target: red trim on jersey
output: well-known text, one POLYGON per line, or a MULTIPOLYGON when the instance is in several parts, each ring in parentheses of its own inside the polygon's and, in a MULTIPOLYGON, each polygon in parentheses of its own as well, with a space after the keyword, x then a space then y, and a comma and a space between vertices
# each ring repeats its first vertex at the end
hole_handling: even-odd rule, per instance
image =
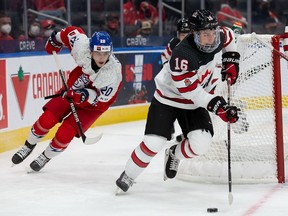
POLYGON ((189 104, 193 104, 195 103, 191 100, 186 99, 172 98, 167 97, 163 95, 160 91, 161 90, 156 89, 157 94, 161 97, 165 99, 173 101, 178 103, 189 104))
POLYGON ((176 88, 178 89, 180 93, 184 93, 189 92, 195 90, 198 86, 199 82, 198 78, 197 80, 194 80, 196 81, 187 86, 182 88, 176 88))
POLYGON ((229 45, 233 40, 233 37, 230 31, 229 31, 224 27, 222 28, 225 36, 224 40, 224 44, 223 47, 225 47, 229 45))
POLYGON ((147 167, 149 163, 146 163, 140 160, 137 155, 136 156, 135 150, 134 150, 131 155, 131 157, 134 163, 140 167, 142 168, 146 168, 147 167))
POLYGON ((172 51, 170 47, 171 46, 167 47, 167 49, 166 49, 168 54, 169 54, 170 57, 172 55, 172 51))
POLYGON ((184 79, 193 77, 196 73, 197 75, 197 70, 196 72, 192 71, 186 73, 185 74, 176 76, 172 75, 171 78, 172 76, 173 81, 179 81, 184 80, 184 79))
POLYGON ((209 93, 210 94, 214 95, 214 94, 216 87, 217 86, 213 87, 214 88, 210 90, 209 93))
POLYGON ((60 36, 63 43, 71 52, 72 48, 72 47, 70 43, 68 35, 71 37, 72 36, 74 36, 72 35, 77 33, 84 34, 85 34, 83 30, 79 27, 74 26, 70 26, 66 28, 65 28, 60 31, 60 36))
POLYGON ((281 35, 281 38, 285 39, 288 38, 288 32, 285 32, 285 33, 281 35))
POLYGON ((218 81, 218 78, 215 78, 211 80, 211 84, 213 84, 218 81))
POLYGON ((156 154, 156 153, 152 151, 147 147, 143 141, 142 141, 140 145, 140 148, 142 152, 151 157, 155 156, 156 154))

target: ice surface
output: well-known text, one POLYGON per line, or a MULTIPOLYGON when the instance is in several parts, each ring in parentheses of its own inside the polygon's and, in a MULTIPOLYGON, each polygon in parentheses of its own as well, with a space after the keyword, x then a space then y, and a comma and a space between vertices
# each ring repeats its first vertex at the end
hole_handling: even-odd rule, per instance
MULTIPOLYGON (((288 216, 287 200, 288 194, 288 184, 269 184, 233 185, 232 190, 234 201, 232 205, 228 205, 228 184, 205 184, 186 182, 178 179, 163 181, 163 164, 164 150, 158 153, 147 168, 138 178, 132 188, 126 193, 118 196, 114 194, 116 187, 115 182, 122 172, 133 149, 141 142, 146 121, 138 121, 134 122, 106 126, 97 127, 88 131, 86 135, 103 132, 103 138, 95 145, 83 145, 80 139, 74 139, 66 151, 51 160, 40 173, 26 174, 29 163, 45 149, 49 142, 45 141, 38 144, 34 151, 22 164, 11 167, 11 158, 17 149, 0 154, 0 216, 7 216, 67 216, 90 216, 94 215, 109 216, 163 216, 213 215, 246 216, 250 215, 261 216, 288 216), (208 207, 218 207, 218 213, 206 213, 208 207)), ((173 143, 169 142, 167 148, 173 143)))

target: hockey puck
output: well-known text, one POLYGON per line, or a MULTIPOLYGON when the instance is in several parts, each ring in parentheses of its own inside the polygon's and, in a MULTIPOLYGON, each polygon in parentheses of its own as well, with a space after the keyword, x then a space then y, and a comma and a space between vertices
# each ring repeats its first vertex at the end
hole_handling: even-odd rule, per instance
POLYGON ((207 208, 207 212, 209 213, 213 213, 218 212, 218 208, 207 208))

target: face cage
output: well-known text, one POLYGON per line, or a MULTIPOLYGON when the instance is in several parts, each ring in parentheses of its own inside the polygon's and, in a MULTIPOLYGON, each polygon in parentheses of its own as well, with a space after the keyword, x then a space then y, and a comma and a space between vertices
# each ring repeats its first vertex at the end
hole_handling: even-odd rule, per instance
POLYGON ((219 25, 215 30, 215 38, 213 44, 205 45, 206 44, 201 44, 199 40, 199 35, 201 30, 199 31, 195 31, 194 34, 194 41, 196 45, 199 50, 206 53, 210 53, 217 49, 220 44, 220 30, 219 25))

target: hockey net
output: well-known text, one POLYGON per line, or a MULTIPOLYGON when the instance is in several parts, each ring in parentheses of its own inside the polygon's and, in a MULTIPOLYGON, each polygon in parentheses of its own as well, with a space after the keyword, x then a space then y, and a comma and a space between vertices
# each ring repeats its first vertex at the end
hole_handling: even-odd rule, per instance
MULTIPOLYGON (((288 77, 287 62, 272 50, 267 44, 271 44, 274 48, 279 50, 279 45, 280 41, 279 36, 265 35, 257 35, 262 41, 256 38, 255 34, 246 34, 238 37, 237 48, 241 55, 240 64, 240 70, 237 83, 231 87, 231 103, 241 108, 240 117, 238 122, 231 125, 231 161, 232 183, 250 183, 281 182, 285 182, 284 169, 285 161, 288 157, 285 148, 288 144, 288 77)), ((185 180, 206 182, 223 183, 227 183, 228 179, 227 144, 226 146, 227 134, 227 125, 218 117, 213 114, 212 119, 215 133, 213 139, 213 143, 207 154, 188 160, 183 160, 180 165, 177 177, 185 180)), ((215 94, 221 94, 227 98, 227 87, 226 83, 220 81, 215 94)))

